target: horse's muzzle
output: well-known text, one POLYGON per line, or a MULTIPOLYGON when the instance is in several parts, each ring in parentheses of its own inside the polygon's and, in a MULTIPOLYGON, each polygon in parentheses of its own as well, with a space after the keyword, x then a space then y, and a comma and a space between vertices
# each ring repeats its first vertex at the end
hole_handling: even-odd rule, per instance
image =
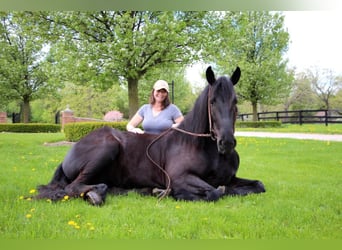
POLYGON ((217 144, 218 152, 221 154, 228 154, 232 153, 235 148, 236 144, 236 140, 233 136, 231 139, 219 139, 217 140, 217 144))

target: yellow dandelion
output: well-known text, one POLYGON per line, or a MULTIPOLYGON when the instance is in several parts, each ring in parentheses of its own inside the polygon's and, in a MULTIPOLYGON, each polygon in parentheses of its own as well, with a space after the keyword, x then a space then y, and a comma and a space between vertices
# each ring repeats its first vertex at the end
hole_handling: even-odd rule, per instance
POLYGON ((90 232, 91 231, 94 231, 95 230, 94 226, 93 226, 89 227, 90 232))
POLYGON ((179 209, 182 208, 178 205, 177 204, 175 208, 177 209, 179 209))
POLYGON ((28 192, 31 194, 34 194, 36 191, 36 189, 32 189, 28 192))
POLYGON ((76 229, 80 229, 80 226, 79 225, 75 225, 74 228, 76 229))
POLYGON ((28 218, 28 219, 32 217, 32 214, 26 214, 26 218, 28 218))
POLYGON ((74 226, 78 224, 74 221, 72 220, 70 220, 69 222, 68 220, 68 225, 74 226))
POLYGON ((36 169, 34 168, 30 169, 33 171, 36 171, 36 169))
POLYGON ((23 200, 24 198, 24 196, 20 196, 19 199, 19 200, 23 200))
POLYGON ((25 199, 28 201, 31 201, 32 199, 33 198, 29 197, 25 199))
POLYGON ((49 203, 52 203, 52 200, 50 199, 45 200, 49 203))
POLYGON ((84 193, 82 193, 81 192, 80 197, 84 197, 84 193))
POLYGON ((68 200, 69 198, 68 194, 67 196, 66 194, 63 198, 64 201, 68 200))

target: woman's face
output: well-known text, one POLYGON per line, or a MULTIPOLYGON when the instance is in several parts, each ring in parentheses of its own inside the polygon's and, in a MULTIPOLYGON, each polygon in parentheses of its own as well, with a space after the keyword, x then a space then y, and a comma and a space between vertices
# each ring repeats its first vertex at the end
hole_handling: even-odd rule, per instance
POLYGON ((159 90, 154 90, 153 94, 156 101, 156 102, 160 102, 160 103, 164 101, 168 94, 168 93, 165 89, 161 89, 159 90))

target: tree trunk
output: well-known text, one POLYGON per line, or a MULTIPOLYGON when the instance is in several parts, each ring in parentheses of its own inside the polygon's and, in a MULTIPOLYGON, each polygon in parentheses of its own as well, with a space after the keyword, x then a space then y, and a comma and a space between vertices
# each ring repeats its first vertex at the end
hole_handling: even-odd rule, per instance
POLYGON ((139 107, 138 92, 138 79, 130 78, 127 79, 128 83, 128 93, 129 101, 128 99, 129 107, 129 118, 132 118, 137 111, 139 107))
POLYGON ((258 115, 257 112, 258 114, 257 107, 257 103, 252 103, 253 113, 253 121, 258 121, 258 115))
POLYGON ((24 97, 22 108, 22 122, 25 123, 29 123, 30 121, 30 102, 29 98, 26 98, 24 97))

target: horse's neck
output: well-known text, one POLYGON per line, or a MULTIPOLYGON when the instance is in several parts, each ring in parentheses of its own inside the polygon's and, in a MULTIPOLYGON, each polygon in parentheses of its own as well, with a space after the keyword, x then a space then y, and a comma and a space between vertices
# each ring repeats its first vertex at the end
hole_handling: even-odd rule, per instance
POLYGON ((207 99, 207 94, 203 94, 196 100, 194 108, 187 114, 181 128, 188 131, 193 133, 197 133, 201 134, 210 133, 209 128, 208 106, 207 99))

